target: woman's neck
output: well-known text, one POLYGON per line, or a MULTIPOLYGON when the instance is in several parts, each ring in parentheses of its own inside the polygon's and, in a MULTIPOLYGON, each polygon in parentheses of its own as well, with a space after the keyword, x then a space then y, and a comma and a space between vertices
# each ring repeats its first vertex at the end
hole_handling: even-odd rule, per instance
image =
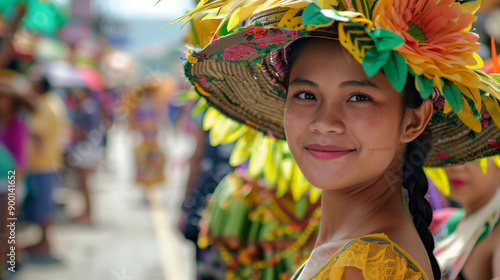
POLYGON ((492 187, 488 193, 476 200, 468 202, 463 204, 463 207, 465 211, 465 216, 463 217, 467 217, 475 213, 481 209, 494 197, 496 193, 500 189, 497 187, 492 187))
POLYGON ((368 184, 339 190, 324 190, 322 194, 322 217, 319 236, 315 247, 334 240, 350 240, 366 234, 374 233, 387 226, 391 226, 391 222, 405 215, 405 209, 400 181, 392 182, 389 185, 386 177, 382 177, 368 184), (382 213, 393 213, 386 222, 383 217, 387 217, 382 213))

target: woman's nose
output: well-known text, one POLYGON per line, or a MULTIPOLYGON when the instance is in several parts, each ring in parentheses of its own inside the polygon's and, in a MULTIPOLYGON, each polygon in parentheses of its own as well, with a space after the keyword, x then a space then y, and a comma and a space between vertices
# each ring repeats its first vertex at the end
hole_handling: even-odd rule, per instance
POLYGON ((324 106, 323 108, 320 107, 314 118, 310 124, 310 128, 311 132, 316 133, 324 134, 343 133, 345 129, 345 127, 342 116, 342 111, 337 108, 328 107, 324 106))

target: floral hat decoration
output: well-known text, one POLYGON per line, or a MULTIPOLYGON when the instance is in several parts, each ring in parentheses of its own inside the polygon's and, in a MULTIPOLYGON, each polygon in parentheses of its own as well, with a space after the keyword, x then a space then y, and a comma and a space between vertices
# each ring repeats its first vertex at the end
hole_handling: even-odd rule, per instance
POLYGON ((470 30, 481 1, 427 0, 309 0, 204 0, 196 8, 176 21, 189 20, 203 13, 205 20, 214 19, 221 21, 215 36, 203 49, 190 48, 185 66, 185 75, 195 87, 196 92, 205 98, 208 104, 229 117, 276 139, 284 139, 283 117, 286 94, 283 75, 286 71, 286 51, 291 42, 303 37, 316 37, 336 39, 362 65, 367 75, 371 77, 382 69, 396 90, 402 91, 407 79, 413 79, 422 99, 432 98, 435 110, 427 129, 431 132, 433 146, 425 161, 424 166, 441 166, 447 164, 460 164, 477 158, 500 154, 500 75, 482 73, 483 60, 474 52, 479 48, 478 35, 470 30))

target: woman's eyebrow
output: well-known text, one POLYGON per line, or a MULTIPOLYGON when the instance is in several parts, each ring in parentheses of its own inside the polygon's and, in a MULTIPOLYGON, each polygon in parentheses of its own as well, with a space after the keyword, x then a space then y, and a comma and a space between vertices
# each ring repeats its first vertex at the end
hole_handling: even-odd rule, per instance
POLYGON ((318 84, 310 80, 303 78, 298 77, 298 78, 293 79, 289 84, 290 85, 298 84, 311 86, 314 87, 319 87, 318 84))
MULTIPOLYGON (((377 85, 370 81, 365 79, 360 79, 362 80, 353 80, 345 81, 340 84, 340 87, 359 86, 378 88, 379 88, 377 85)), ((298 77, 290 81, 289 85, 296 85, 294 84, 305 85, 314 87, 318 87, 320 86, 316 83, 310 80, 304 78, 298 77)))
POLYGON ((340 87, 357 86, 363 86, 368 87, 379 88, 377 85, 370 81, 365 79, 361 79, 363 80, 353 80, 345 81, 340 84, 340 87))

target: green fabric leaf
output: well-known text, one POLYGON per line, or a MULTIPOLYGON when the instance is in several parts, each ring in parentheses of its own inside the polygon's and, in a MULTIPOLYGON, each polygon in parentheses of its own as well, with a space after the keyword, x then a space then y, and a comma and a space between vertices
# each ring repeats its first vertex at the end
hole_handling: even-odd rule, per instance
POLYGON ((329 23, 333 21, 333 20, 346 22, 350 20, 348 18, 338 15, 334 10, 328 9, 322 9, 319 5, 315 3, 310 3, 304 10, 302 16, 302 22, 305 26, 312 25, 324 25, 329 23))
POLYGON ((429 98, 432 94, 434 89, 433 85, 434 79, 430 79, 423 75, 418 75, 420 76, 416 76, 416 80, 419 91, 421 98, 425 100, 425 99, 429 98))
POLYGON ((374 39, 376 47, 379 52, 393 50, 401 46, 405 41, 401 36, 389 30, 381 28, 380 28, 368 33, 374 39))
POLYGON ((389 58, 390 52, 386 51, 382 52, 380 52, 375 48, 372 47, 365 52, 365 56, 362 61, 362 65, 366 73, 369 77, 373 77, 386 63, 388 58, 389 58))
POLYGON ((474 117, 474 118, 479 119, 481 118, 481 114, 477 111, 474 100, 473 100, 465 95, 463 95, 468 104, 471 109, 472 113, 474 117))
POLYGON ((390 51, 389 57, 386 63, 383 67, 384 72, 391 83, 397 91, 401 92, 405 85, 408 72, 408 67, 405 58, 398 53, 393 51, 390 51))
POLYGON ((448 102, 452 108, 454 112, 458 113, 461 109, 463 103, 462 94, 458 87, 456 86, 451 82, 446 80, 442 88, 443 90, 443 94, 445 98, 448 102))

